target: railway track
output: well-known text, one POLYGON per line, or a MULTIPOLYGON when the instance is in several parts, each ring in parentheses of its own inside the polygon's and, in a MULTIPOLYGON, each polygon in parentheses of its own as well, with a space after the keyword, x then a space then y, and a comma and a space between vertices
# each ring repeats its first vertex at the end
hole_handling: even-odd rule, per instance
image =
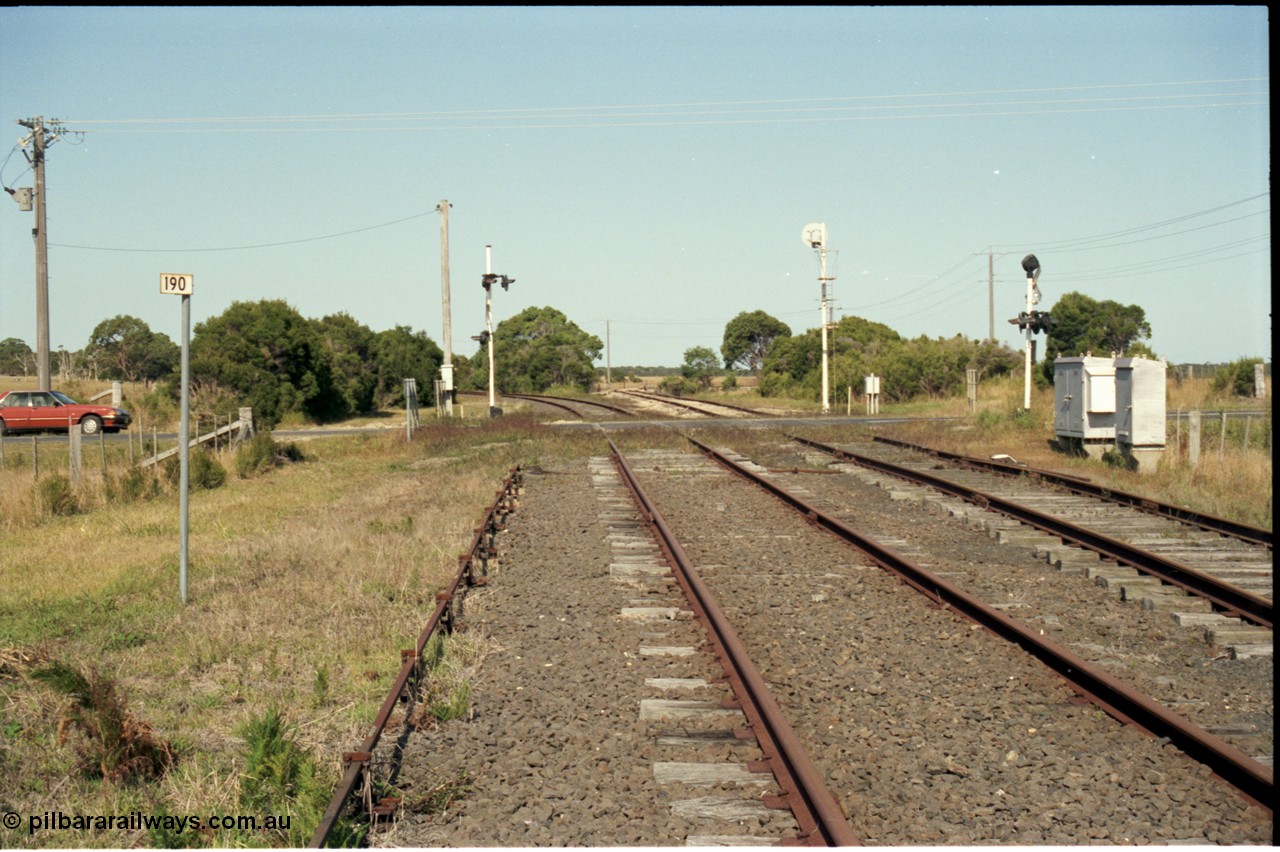
POLYGON ((805 447, 855 465, 859 472, 888 476, 954 499, 939 510, 988 529, 1003 540, 1037 548, 1059 568, 1079 572, 1117 590, 1121 597, 1147 608, 1171 613, 1179 622, 1205 631, 1208 639, 1237 655, 1271 654, 1274 607, 1272 599, 1272 554, 1269 531, 1232 524, 1223 528, 1220 520, 1124 495, 1085 489, 1087 484, 1033 470, 1012 477, 1003 469, 976 469, 975 460, 964 460, 963 465, 939 468, 936 454, 890 442, 837 447, 801 438, 794 439, 805 447))
MULTIPOLYGON (((1164 629, 1151 613, 1120 604, 1093 583, 1065 586, 1044 582, 1045 562, 974 531, 962 531, 854 476, 819 476, 779 462, 803 454, 793 446, 746 464, 766 479, 809 491, 803 515, 725 471, 724 463, 678 451, 632 452, 629 467, 721 607, 859 840, 880 844, 1270 842, 1270 812, 1248 800, 1271 801, 1271 770, 1251 753, 1270 750, 1270 659, 1210 659, 1203 643, 1164 629), (1066 644, 1069 668, 1088 669, 1093 686, 1068 685, 1039 658, 997 638, 1012 629, 1066 644), (955 616, 969 605, 938 597, 939 586, 975 582, 984 572, 1000 618, 978 630, 955 616), (819 502, 874 530, 873 558, 860 555, 822 530, 819 502), (930 577, 896 580, 879 566, 884 550, 908 552, 930 577), (1183 732, 1139 736, 1138 727, 1157 732, 1168 714, 1183 732), (1137 706, 1118 705, 1124 691, 1139 696, 1137 706), (1077 703, 1081 691, 1093 691, 1093 705, 1077 703)), ((768 747, 739 735, 748 718, 717 661, 697 652, 702 640, 653 542, 606 460, 595 459, 588 470, 570 467, 533 478, 508 533, 498 538, 500 569, 469 609, 468 631, 497 645, 477 674, 473 718, 410 739, 400 793, 405 801, 394 828, 373 838, 378 845, 739 845, 815 838, 799 816, 761 807, 785 789, 776 775, 762 773, 768 747), (426 806, 442 783, 466 775, 468 793, 437 812, 426 806), (696 774, 718 763, 719 780, 696 774)))
POLYGON ((680 398, 653 392, 633 390, 623 390, 618 393, 636 400, 642 401, 648 404, 675 410, 679 414, 686 415, 690 414, 706 417, 760 418, 772 418, 772 413, 716 401, 697 399, 680 398))
MULTIPOLYGON (((579 397, 566 397, 537 394, 506 393, 498 395, 503 399, 517 399, 554 408, 585 420, 595 419, 602 414, 626 418, 634 417, 635 413, 629 409, 596 400, 579 397)), ((479 392, 458 392, 462 395, 484 395, 479 392)))
MULTIPOLYGON (((494 623, 513 647, 493 668, 496 712, 486 713, 483 701, 467 730, 443 730, 422 742, 422 760, 448 775, 456 761, 463 766, 504 766, 483 780, 495 783, 459 806, 463 817, 448 833, 410 812, 386 840, 397 845, 495 845, 774 845, 785 839, 816 845, 856 845, 858 841, 780 715, 726 623, 674 540, 661 535, 662 517, 624 486, 635 477, 621 458, 590 461, 589 484, 549 475, 543 484, 550 504, 576 512, 593 505, 597 537, 584 545, 596 562, 570 543, 568 552, 583 559, 567 565, 561 555, 550 555, 565 576, 549 578, 545 561, 524 559, 523 547, 513 545, 503 554, 502 581, 471 605, 472 622, 494 623), (533 585, 511 598, 502 594, 520 575, 533 585), (592 662, 573 671, 561 670, 569 653, 592 662)), ((420 782, 407 778, 409 801, 420 782)))
POLYGON ((1273 535, 1272 531, 1153 500, 1147 497, 1094 485, 1086 480, 1050 471, 1035 469, 1014 462, 978 459, 876 435, 874 441, 887 445, 904 448, 957 464, 962 467, 1017 477, 1026 477, 1041 483, 1054 485, 1074 494, 1095 497, 1109 502, 1178 521, 1199 529, 1271 548, 1273 535))

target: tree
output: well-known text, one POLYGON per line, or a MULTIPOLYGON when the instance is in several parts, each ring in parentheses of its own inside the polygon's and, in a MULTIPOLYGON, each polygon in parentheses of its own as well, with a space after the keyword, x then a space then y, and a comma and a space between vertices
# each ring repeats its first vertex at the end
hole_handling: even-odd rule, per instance
MULTIPOLYGON (((822 355, 820 330, 810 329, 799 335, 775 340, 763 363, 760 390, 761 396, 792 395, 809 396, 816 399, 820 396, 822 355)), ((880 353, 897 345, 901 340, 901 336, 886 325, 854 316, 842 318, 830 328, 830 344, 832 352, 830 368, 834 388, 849 384, 861 384, 862 377, 873 371, 872 365, 880 353)))
POLYGON ((314 323, 302 317, 295 309, 279 299, 234 303, 222 314, 197 325, 190 347, 192 384, 202 392, 230 392, 238 403, 253 406, 255 420, 270 428, 288 414, 297 412, 319 421, 336 419, 347 413, 346 400, 334 385, 330 360, 320 340, 314 323))
POLYGON ((172 372, 180 360, 180 347, 164 334, 153 332, 143 320, 128 315, 119 315, 96 325, 84 350, 85 361, 95 364, 105 377, 133 382, 141 380, 156 380, 172 372))
POLYGON ((34 353, 25 341, 18 338, 7 338, 0 342, 0 375, 18 375, 27 376, 34 368, 34 353))
MULTIPOLYGON (((873 374, 882 377, 882 397, 889 401, 901 401, 924 395, 942 395, 963 392, 967 368, 989 377, 1007 373, 1022 363, 1016 353, 1005 346, 966 339, 960 335, 950 338, 906 340, 888 326, 857 317, 844 317, 831 328, 830 383, 838 395, 841 388, 851 387, 861 389, 864 377, 873 374)), ((760 387, 761 396, 795 395, 819 398, 821 386, 821 339, 818 329, 809 329, 802 334, 777 340, 766 357, 760 387)))
POLYGON ((443 350, 423 332, 415 332, 406 326, 397 326, 392 329, 374 334, 369 349, 376 371, 376 402, 379 407, 398 406, 404 403, 403 379, 414 378, 417 382, 420 400, 434 402, 433 383, 443 361, 443 350))
POLYGON ((1053 376, 1053 361, 1060 356, 1072 357, 1092 352, 1102 357, 1113 353, 1126 354, 1132 345, 1151 336, 1151 328, 1141 307, 1136 305, 1125 306, 1113 301, 1098 301, 1078 292, 1071 292, 1063 295, 1050 311, 1053 322, 1045 348, 1045 359, 1041 366, 1042 374, 1051 381, 1053 376))
POLYGON ((366 413, 374 410, 376 393, 379 382, 378 367, 372 355, 374 333, 344 312, 324 317, 315 325, 319 339, 331 362, 335 385, 344 398, 346 407, 353 412, 366 413))
POLYGON ((704 390, 710 387, 713 377, 718 373, 719 363, 715 352, 709 348, 700 346, 687 349, 684 354, 684 362, 681 369, 682 377, 696 384, 699 388, 704 390))
POLYGON ((800 393, 816 397, 820 395, 821 342, 817 329, 811 329, 801 334, 776 340, 772 346, 764 362, 759 390, 761 396, 784 396, 800 393))
POLYGON ((753 312, 742 312, 726 324, 721 348, 725 369, 732 369, 742 366, 758 377, 769 348, 775 339, 789 337, 791 333, 791 327, 762 311, 758 310, 753 312))
MULTIPOLYGON (((588 391, 595 379, 594 361, 600 357, 604 345, 598 337, 586 333, 558 310, 548 307, 529 307, 516 316, 500 322, 494 331, 495 367, 495 381, 499 389, 512 393, 540 392, 556 386, 575 387, 588 391)), ((469 380, 473 387, 487 386, 487 346, 482 346, 472 360, 473 371, 469 380)))

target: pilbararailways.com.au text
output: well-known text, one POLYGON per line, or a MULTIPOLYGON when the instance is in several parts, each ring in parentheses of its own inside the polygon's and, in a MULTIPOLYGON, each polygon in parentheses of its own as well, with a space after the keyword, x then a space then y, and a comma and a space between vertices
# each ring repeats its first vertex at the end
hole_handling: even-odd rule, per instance
MULTIPOLYGON (((69 830, 94 831, 114 831, 164 830, 172 832, 197 832, 203 830, 236 830, 247 831, 272 830, 289 831, 291 823, 291 815, 266 815, 262 816, 242 815, 180 816, 167 815, 159 816, 135 812, 119 815, 68 814, 60 811, 29 815, 25 820, 28 836, 42 831, 69 830)), ((24 821, 19 814, 9 812, 2 815, 5 828, 18 829, 24 821)))

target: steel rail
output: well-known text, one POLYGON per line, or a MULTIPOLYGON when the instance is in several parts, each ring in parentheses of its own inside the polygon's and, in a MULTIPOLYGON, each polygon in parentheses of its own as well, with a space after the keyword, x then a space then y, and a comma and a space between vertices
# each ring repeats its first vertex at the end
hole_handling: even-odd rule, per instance
MULTIPOLYGON (((623 390, 622 393, 683 408, 708 416, 714 417, 715 415, 672 396, 645 391, 623 390)), ((692 398, 692 400, 706 405, 719 407, 750 414, 756 417, 771 418, 778 416, 771 413, 721 402, 692 398)))
MULTIPOLYGON (((545 395, 514 393, 499 393, 498 396, 508 398, 539 402, 563 409, 577 416, 582 417, 580 413, 569 407, 566 403, 576 403, 601 408, 628 417, 634 417, 634 413, 618 406, 590 399, 571 397, 561 397, 545 395)), ((484 396, 484 392, 478 391, 458 391, 458 395, 477 396, 484 396)))
POLYGON ((608 411, 629 417, 633 417, 634 413, 618 406, 589 399, 573 397, 562 397, 546 395, 528 394, 502 394, 502 396, 541 402, 563 408, 575 414, 581 415, 568 406, 575 403, 604 409, 608 411))
POLYGON ((452 633, 461 607, 459 590, 485 584, 489 559, 495 555, 494 538, 504 527, 505 518, 514 510, 514 496, 522 482, 522 469, 518 466, 511 471, 485 513, 483 523, 474 530, 472 542, 467 552, 459 556, 459 570, 447 587, 436 595, 436 608, 421 632, 414 648, 401 651, 401 667, 372 724, 371 730, 357 750, 342 754, 343 772, 327 807, 314 831, 308 848, 324 848, 349 802, 358 794, 361 798, 361 809, 373 816, 390 815, 398 803, 397 799, 384 797, 373 803, 372 757, 398 703, 406 702, 405 725, 423 672, 423 653, 433 636, 441 632, 452 633))
POLYGON ((777 804, 792 811, 806 845, 858 846, 862 844, 828 787, 821 773, 806 752, 723 610, 695 570, 691 561, 640 484, 631 467, 614 442, 610 440, 611 454, 622 479, 631 491, 642 515, 653 531, 674 570, 673 574, 700 620, 707 627, 712 644, 754 735, 783 793, 777 804))
POLYGON ((1274 605, 1272 601, 1210 576, 1187 565, 1006 499, 917 470, 907 468, 804 438, 792 436, 793 440, 844 460, 944 492, 972 504, 1000 513, 1066 541, 1095 552, 1103 557, 1131 567, 1207 600, 1217 608, 1267 629, 1273 627, 1274 605))
POLYGON ((998 636, 1013 643, 1052 669, 1076 690, 1117 720, 1137 727, 1156 737, 1165 737, 1187 755, 1201 762, 1248 799, 1271 812, 1275 795, 1273 770, 1107 673, 1099 667, 1041 637, 1038 633, 873 539, 866 536, 758 474, 739 465, 720 452, 692 438, 687 438, 694 446, 728 470, 758 486, 802 514, 812 523, 858 548, 882 568, 894 574, 940 606, 957 611, 998 636))
POLYGON ((1158 515, 1199 527, 1205 530, 1272 548, 1273 532, 1267 529, 1203 513, 1092 483, 1087 480, 1051 471, 971 457, 881 436, 874 436, 876 442, 923 452, 937 458, 988 471, 1028 477, 1060 486, 1076 493, 1122 504, 1138 510, 1158 515))

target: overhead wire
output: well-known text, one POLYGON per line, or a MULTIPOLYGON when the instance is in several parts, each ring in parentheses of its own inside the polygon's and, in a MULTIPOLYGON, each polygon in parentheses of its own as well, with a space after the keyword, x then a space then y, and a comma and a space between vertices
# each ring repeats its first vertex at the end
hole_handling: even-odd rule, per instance
POLYGON ((275 116, 171 117, 119 119, 68 119, 63 121, 104 128, 93 132, 135 132, 129 127, 150 128, 147 132, 351 132, 379 123, 387 131, 489 130, 690 125, 750 124, 897 119, 932 119, 1087 112, 1206 108, 1269 104, 1269 90, 1152 93, 1113 97, 1086 97, 1039 99, 1008 99, 1012 95, 1233 85, 1267 82, 1267 77, 1229 79, 992 90, 756 100, 740 100, 561 107, 528 107, 416 112, 281 115, 275 116), (877 111, 915 111, 933 109, 934 114, 850 114, 877 111), (1000 96, 1004 99, 952 102, 945 99, 1000 96), (1209 102, 1170 104, 1163 101, 1190 99, 1209 102), (418 122, 408 126, 396 126, 387 122, 418 122), (345 125, 336 127, 315 126, 327 122, 345 125), (1254 101, 1216 102, 1255 97, 1254 101), (175 130, 156 130, 166 126, 180 128, 175 130))
POLYGON ((268 243, 218 247, 192 248, 174 248, 154 249, 111 247, 56 243, 48 244, 61 248, 117 252, 154 253, 192 253, 233 251, 279 247, 343 237, 389 227, 430 215, 434 215, 436 210, 419 213, 384 223, 325 235, 268 243))

